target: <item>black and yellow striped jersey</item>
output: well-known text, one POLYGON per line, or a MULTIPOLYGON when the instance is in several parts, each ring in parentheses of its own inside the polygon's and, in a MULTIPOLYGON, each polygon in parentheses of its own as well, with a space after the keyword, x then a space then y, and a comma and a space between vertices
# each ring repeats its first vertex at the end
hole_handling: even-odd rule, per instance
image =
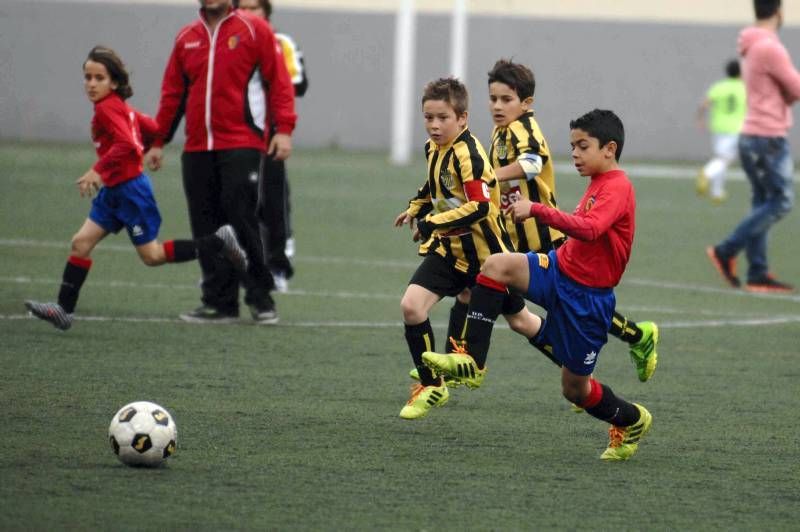
POLYGON ((458 271, 476 276, 485 259, 493 253, 514 251, 510 238, 505 229, 499 207, 499 189, 492 166, 481 144, 466 128, 451 144, 439 146, 429 139, 424 146, 427 163, 427 180, 409 203, 407 214, 430 223, 434 229, 431 238, 421 244, 419 250, 420 255, 439 254, 458 271))
MULTIPOLYGON (((502 213, 513 202, 522 197, 556 208, 554 167, 547 144, 532 111, 528 111, 506 127, 495 127, 492 134, 490 157, 494 168, 506 166, 526 157, 538 158, 541 168, 537 175, 508 181, 500 182, 500 203, 502 213)), ((510 216, 505 216, 506 227, 517 250, 521 252, 547 252, 553 249, 553 243, 565 238, 561 232, 543 224, 539 224, 535 218, 530 218, 521 223, 514 223, 510 216)))

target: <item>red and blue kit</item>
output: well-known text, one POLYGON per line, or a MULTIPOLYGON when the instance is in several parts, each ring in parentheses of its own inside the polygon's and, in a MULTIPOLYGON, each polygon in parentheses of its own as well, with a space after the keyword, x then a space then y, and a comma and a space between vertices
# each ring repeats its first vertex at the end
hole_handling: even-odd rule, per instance
POLYGON ((255 75, 268 84, 267 98, 270 114, 268 123, 274 124, 276 133, 291 134, 295 126, 294 91, 281 51, 281 47, 268 23, 264 20, 232 9, 225 18, 220 21, 212 32, 201 13, 200 18, 182 29, 177 36, 164 75, 160 105, 156 119, 160 126, 159 137, 153 145, 160 146, 171 139, 185 110, 187 112, 185 152, 211 151, 244 148, 254 148, 264 152, 268 143, 269 129, 263 127, 264 101, 254 102, 248 95, 248 84, 255 75))
POLYGON ((635 229, 635 190, 623 170, 614 170, 592 177, 586 191, 571 215, 539 203, 532 204, 531 214, 540 222, 560 230, 571 238, 557 250, 560 271, 573 280, 588 287, 609 288, 616 286, 621 278, 630 257, 635 229))
POLYGON ((98 159, 93 168, 100 175, 104 185, 92 202, 89 218, 108 232, 117 233, 124 227, 134 245, 146 244, 156 239, 162 221, 148 176, 143 173, 142 157, 146 146, 150 144, 159 127, 154 120, 127 105, 120 96, 114 92, 95 104, 95 114, 92 120, 92 135, 98 159))
POLYGON ((573 214, 567 214, 539 203, 533 203, 531 213, 538 221, 561 231, 569 237, 566 244, 546 254, 527 253, 530 279, 526 297, 549 311, 536 339, 540 345, 551 345, 554 356, 574 374, 591 376, 601 349, 605 344, 616 303, 613 287, 618 284, 630 257, 635 225, 635 192, 624 171, 614 170, 593 177, 573 214))
POLYGON ((140 113, 131 107, 116 93, 112 92, 105 98, 95 103, 95 113, 91 123, 92 137, 98 158, 93 168, 101 177, 106 187, 112 187, 139 176, 143 170, 142 158, 145 145, 152 140, 158 129, 156 122, 148 116, 140 113))

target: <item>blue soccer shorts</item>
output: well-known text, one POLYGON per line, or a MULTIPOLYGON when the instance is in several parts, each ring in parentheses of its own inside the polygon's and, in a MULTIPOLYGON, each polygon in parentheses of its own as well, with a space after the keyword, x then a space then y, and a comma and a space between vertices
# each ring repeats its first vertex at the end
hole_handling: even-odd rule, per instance
POLYGON ((162 220, 154 196, 151 184, 147 175, 141 174, 133 179, 112 187, 102 187, 92 202, 92 206, 89 216, 91 220, 110 233, 117 233, 125 226, 132 243, 137 246, 149 243, 157 238, 162 220))
POLYGON ((547 310, 547 315, 535 340, 538 344, 552 346, 553 356, 572 372, 579 375, 592 375, 600 351, 607 341, 607 336, 616 304, 613 288, 602 289, 588 287, 573 281, 559 271, 557 264, 556 250, 547 254, 527 253, 530 276, 526 297, 533 302, 547 310))

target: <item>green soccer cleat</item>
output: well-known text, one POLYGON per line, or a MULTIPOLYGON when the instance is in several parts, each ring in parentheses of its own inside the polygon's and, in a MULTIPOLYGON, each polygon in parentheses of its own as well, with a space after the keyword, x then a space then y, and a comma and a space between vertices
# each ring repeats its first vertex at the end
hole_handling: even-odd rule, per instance
POLYGON ((629 353, 632 361, 635 367, 640 381, 645 382, 651 378, 656 369, 658 356, 656 350, 659 339, 659 328, 654 322, 646 321, 637 324, 642 331, 642 338, 634 344, 631 344, 629 353))
POLYGON ((484 380, 488 368, 479 369, 473 358, 464 351, 445 354, 440 354, 432 352, 423 352, 422 359, 424 363, 438 374, 445 376, 449 376, 457 382, 462 383, 472 389, 479 388, 484 380))
POLYGON ((639 421, 627 427, 617 427, 612 425, 609 429, 610 442, 608 447, 602 454, 600 458, 604 460, 614 460, 616 461, 627 460, 637 451, 639 442, 649 430, 652 424, 652 416, 647 409, 640 405, 633 403, 640 412, 640 417, 639 421))
MULTIPOLYGON (((453 388, 461 386, 464 383, 456 381, 453 377, 448 375, 443 376, 444 381, 448 388, 453 388)), ((420 381, 419 373, 417 368, 412 368, 409 372, 409 377, 416 381, 420 381)))
POLYGON ((433 407, 439 407, 445 404, 449 398, 449 393, 447 387, 442 380, 439 385, 433 385, 425 386, 420 383, 416 383, 412 385, 410 398, 406 404, 401 410, 399 416, 404 419, 417 419, 426 416, 433 407))

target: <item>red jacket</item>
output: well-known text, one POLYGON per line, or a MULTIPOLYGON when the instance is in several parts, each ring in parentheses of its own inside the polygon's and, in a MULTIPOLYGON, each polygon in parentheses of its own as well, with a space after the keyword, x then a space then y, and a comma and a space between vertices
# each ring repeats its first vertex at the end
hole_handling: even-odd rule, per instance
POLYGON ((160 127, 158 138, 153 145, 160 146, 171 139, 185 110, 186 117, 186 143, 184 149, 188 152, 207 151, 238 148, 256 148, 265 152, 269 134, 254 121, 253 117, 263 115, 266 110, 253 108, 248 93, 248 82, 254 76, 260 76, 269 87, 267 94, 267 105, 271 122, 275 124, 277 132, 291 134, 295 125, 294 90, 286 68, 280 47, 269 24, 264 20, 232 9, 218 24, 212 34, 202 14, 198 19, 184 27, 178 34, 164 74, 161 99, 156 119, 160 127))
POLYGON ((130 107, 120 96, 113 92, 95 104, 95 113, 91 123, 93 140, 98 158, 93 169, 99 173, 105 186, 111 187, 137 177, 143 170, 142 160, 143 150, 157 132, 158 126, 154 120, 130 107))
POLYGON ((617 286, 630 258, 635 229, 635 191, 623 170, 613 170, 594 176, 572 215, 568 214, 540 203, 533 203, 531 213, 538 221, 561 231, 570 237, 557 251, 559 270, 573 280, 586 286, 598 288, 611 288, 617 286))

